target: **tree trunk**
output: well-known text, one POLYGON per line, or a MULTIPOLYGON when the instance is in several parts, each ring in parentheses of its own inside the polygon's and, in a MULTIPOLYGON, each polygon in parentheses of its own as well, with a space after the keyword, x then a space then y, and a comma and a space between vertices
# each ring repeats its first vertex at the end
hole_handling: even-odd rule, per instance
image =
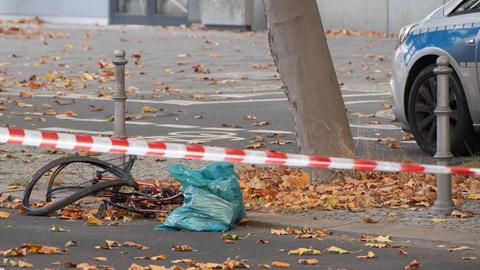
MULTIPOLYGON (((327 43, 317 5, 315 0, 264 0, 269 32, 270 49, 284 85, 284 89, 289 101, 296 127, 298 144, 303 154, 353 158, 353 143, 345 107, 327 43)), ((327 181, 332 180, 333 175, 330 170, 312 170, 312 181, 327 181)))

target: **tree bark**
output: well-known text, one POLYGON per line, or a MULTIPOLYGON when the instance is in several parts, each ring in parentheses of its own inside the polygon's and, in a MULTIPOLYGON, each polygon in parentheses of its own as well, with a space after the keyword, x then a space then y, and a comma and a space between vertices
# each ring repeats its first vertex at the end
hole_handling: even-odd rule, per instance
MULTIPOLYGON (((353 158, 353 143, 345 107, 329 50, 317 5, 315 0, 264 0, 269 32, 269 39, 271 52, 284 85, 284 91, 289 101, 296 127, 298 144, 303 154, 353 158)), ((331 181, 333 175, 330 170, 311 170, 312 181, 331 181)))

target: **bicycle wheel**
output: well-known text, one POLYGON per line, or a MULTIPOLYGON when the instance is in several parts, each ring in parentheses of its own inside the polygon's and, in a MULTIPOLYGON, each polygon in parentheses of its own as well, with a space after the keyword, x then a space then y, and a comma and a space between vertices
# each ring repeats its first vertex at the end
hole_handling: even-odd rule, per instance
POLYGON ((95 195, 102 191, 117 191, 123 186, 129 186, 137 189, 137 185, 131 176, 120 168, 110 163, 95 158, 79 156, 56 159, 49 163, 36 172, 31 181, 26 188, 22 205, 28 215, 47 215, 81 199, 90 195, 95 195))

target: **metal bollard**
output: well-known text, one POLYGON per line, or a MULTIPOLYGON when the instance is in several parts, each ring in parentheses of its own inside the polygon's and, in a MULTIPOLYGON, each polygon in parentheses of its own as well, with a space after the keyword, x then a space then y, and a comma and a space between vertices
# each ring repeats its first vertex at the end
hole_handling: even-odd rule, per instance
MULTIPOLYGON (((450 141, 450 115, 452 111, 449 105, 449 77, 453 70, 449 66, 450 63, 448 57, 444 56, 440 56, 437 60, 437 68, 433 69, 437 76, 437 106, 434 112, 437 117, 437 151, 434 157, 438 165, 449 165, 453 156, 451 152, 450 141)), ((436 214, 450 215, 455 207, 452 198, 451 174, 437 174, 437 195, 436 200, 432 208, 432 212, 436 214)))
MULTIPOLYGON (((112 97, 114 101, 114 138, 126 138, 126 103, 127 97, 125 89, 125 66, 128 62, 125 58, 126 54, 124 50, 115 50, 114 53, 115 59, 112 61, 115 66, 115 79, 116 89, 115 93, 112 97)), ((125 156, 123 160, 125 163, 125 156)))

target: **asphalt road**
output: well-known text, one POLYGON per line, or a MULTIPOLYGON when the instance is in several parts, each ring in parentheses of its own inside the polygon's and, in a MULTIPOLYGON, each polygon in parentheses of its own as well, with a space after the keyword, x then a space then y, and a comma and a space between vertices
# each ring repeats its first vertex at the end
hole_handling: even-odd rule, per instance
POLYGON ((336 235, 328 236, 324 240, 296 239, 292 236, 276 236, 270 234, 270 227, 266 227, 262 224, 249 224, 237 227, 230 233, 242 236, 251 235, 246 239, 236 241, 232 244, 225 244, 221 238, 222 233, 198 233, 171 231, 159 232, 152 230, 158 222, 151 220, 137 220, 128 223, 120 222, 122 226, 91 226, 82 221, 69 221, 45 217, 41 218, 37 217, 20 216, 13 214, 10 219, 1 221, 0 246, 2 250, 19 246, 23 243, 33 243, 64 248, 65 243, 72 240, 77 242, 79 246, 67 247, 68 253, 64 255, 31 255, 12 259, 23 259, 34 264, 35 269, 50 267, 54 269, 62 269, 65 262, 79 263, 86 262, 99 265, 110 265, 118 269, 127 269, 132 262, 141 265, 153 264, 171 266, 170 260, 193 259, 198 262, 213 262, 222 263, 228 258, 239 260, 247 260, 252 269, 258 269, 257 264, 270 264, 274 261, 283 261, 291 264, 290 269, 402 269, 415 259, 421 263, 420 269, 480 269, 480 264, 478 260, 471 261, 461 260, 460 257, 479 256, 478 247, 470 246, 477 249, 460 252, 447 252, 452 244, 411 239, 395 239, 392 245, 407 246, 402 249, 409 254, 401 255, 398 248, 369 248, 358 240, 359 235, 336 235), (132 241, 151 248, 145 250, 127 247, 111 250, 95 249, 95 246, 104 245, 104 240, 113 240, 120 243, 132 241), (311 247, 323 252, 315 256, 300 256, 288 255, 288 250, 311 247), (132 260, 136 256, 154 256, 162 254, 168 256, 168 260, 160 261, 132 260), (342 255, 327 253, 323 251, 332 246, 339 247, 356 253, 342 255), (315 266, 303 266, 296 261, 301 258, 316 258, 320 262, 315 266), (190 245, 196 251, 192 252, 171 251, 172 245, 184 245, 190 245), (369 250, 373 251, 378 258, 368 259, 359 259, 355 256, 366 255, 369 250), (54 224, 69 231, 61 232, 48 231, 54 224), (107 262, 94 262, 92 257, 107 257, 107 262), (257 240, 267 240, 268 244, 258 244, 257 240), (60 262, 60 266, 51 263, 60 262))
MULTIPOLYGON (((207 145, 244 148, 258 143, 259 138, 255 140, 254 136, 260 136, 263 147, 258 148, 288 152, 297 152, 294 123, 285 95, 277 89, 261 91, 248 91, 229 93, 203 93, 201 100, 182 95, 171 95, 156 99, 133 97, 128 100, 127 109, 130 119, 127 123, 127 132, 129 137, 139 137, 151 140, 160 140, 183 143, 201 143, 207 145), (157 112, 142 113, 143 106, 148 106, 157 112), (257 120, 244 120, 247 115, 254 115, 257 120), (253 124, 264 121, 269 123, 258 127, 253 124)), ((392 103, 390 94, 382 91, 372 91, 368 92, 344 90, 343 95, 347 107, 351 130, 356 146, 356 153, 361 158, 397 161, 406 160, 429 162, 429 158, 422 153, 412 140, 402 140, 405 135, 398 123, 384 117, 386 111, 384 107, 392 103), (393 145, 387 140, 394 140, 393 145)), ((113 114, 113 101, 91 96, 67 96, 60 98, 40 95, 32 99, 21 99, 21 102, 33 105, 33 107, 23 107, 14 106, 2 116, 2 124, 31 129, 108 135, 112 134, 113 124, 109 119, 113 114), (46 111, 41 105, 47 103, 61 114, 54 116, 36 116, 34 112, 41 113, 46 111), (101 107, 102 111, 92 111, 90 106, 101 107), (67 111, 75 111, 76 117, 63 113, 67 111)))

